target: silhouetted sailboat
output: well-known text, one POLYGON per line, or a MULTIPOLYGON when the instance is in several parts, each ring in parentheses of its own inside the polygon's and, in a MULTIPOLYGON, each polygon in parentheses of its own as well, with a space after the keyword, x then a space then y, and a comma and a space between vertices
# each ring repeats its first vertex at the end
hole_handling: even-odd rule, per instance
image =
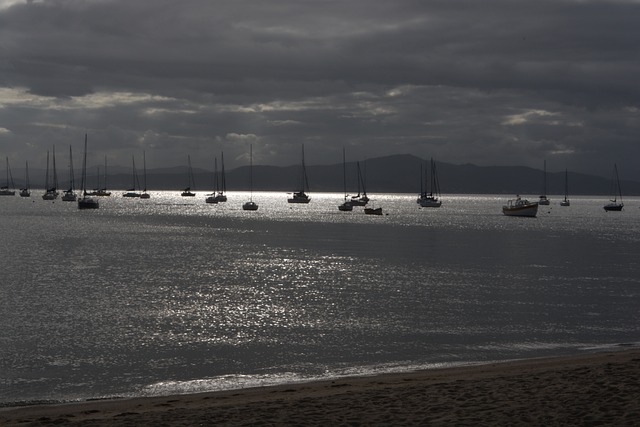
POLYGON ((58 189, 58 185, 56 168, 55 153, 55 145, 53 148, 53 171, 52 184, 50 187, 49 174, 49 153, 47 150, 47 163, 45 183, 45 194, 42 196, 43 200, 56 200, 59 194, 58 189))
POLYGON ((346 161, 345 150, 343 147, 343 180, 344 198, 344 202, 337 207, 341 211, 351 211, 353 210, 353 206, 352 201, 347 199, 346 180, 346 161))
POLYGON ((436 208, 440 207, 442 203, 439 199, 440 195, 440 186, 435 163, 432 158, 430 161, 430 179, 423 181, 422 176, 422 166, 421 169, 421 193, 416 202, 422 207, 432 207, 436 208), (425 188, 423 190, 422 185, 424 181, 425 188))
POLYGON ((92 198, 87 195, 86 186, 86 168, 87 146, 87 134, 85 134, 85 138, 84 151, 82 172, 81 183, 81 196, 78 200, 78 209, 99 209, 99 202, 95 199, 92 198))
POLYGON ((570 206, 570 201, 568 198, 568 172, 569 171, 565 170, 565 191, 564 200, 560 202, 560 206, 570 206))
POLYGON ((258 205, 252 200, 253 184, 252 163, 252 144, 250 147, 250 200, 244 203, 242 207, 244 211, 245 210, 253 211, 258 210, 258 205))
POLYGON ((309 189, 308 178, 307 176, 304 153, 304 145, 302 145, 302 155, 301 176, 300 191, 294 192, 291 198, 288 198, 288 203, 301 203, 305 204, 310 202, 310 198, 308 194, 305 193, 305 189, 308 193, 309 189))
POLYGON ((15 196, 15 187, 10 169, 8 155, 6 158, 6 185, 0 187, 0 196, 15 196))
POLYGON ((192 197, 196 195, 195 193, 191 191, 192 187, 195 191, 195 184, 193 176, 192 168, 190 158, 190 156, 188 156, 188 185, 183 191, 181 194, 182 197, 192 197))
POLYGON ((147 191, 147 183, 146 162, 146 154, 144 150, 143 153, 143 190, 139 197, 142 199, 150 199, 150 195, 147 191))
POLYGON ((69 189, 65 190, 63 195, 61 199, 64 201, 70 201, 72 202, 77 200, 77 196, 75 192, 74 174, 73 170, 72 153, 72 148, 70 145, 69 155, 70 153, 69 162, 69 189))
POLYGON ((541 205, 550 205, 550 201, 547 197, 546 190, 547 192, 547 180, 546 163, 546 159, 544 162, 543 184, 543 190, 542 195, 539 196, 539 200, 538 204, 541 205))
POLYGON ((28 162, 25 162, 25 187, 21 189, 19 193, 21 197, 30 197, 30 184, 29 173, 28 162))
POLYGON ((218 175, 217 158, 216 156, 214 159, 214 188, 213 192, 206 197, 205 202, 211 204, 217 204, 219 200, 218 199, 218 195, 220 192, 220 188, 218 175))
POLYGON ((369 201, 366 190, 366 181, 363 177, 359 162, 357 162, 357 186, 358 194, 351 197, 351 202, 353 206, 366 206, 369 201), (362 193, 360 192, 362 188, 362 193))
POLYGON ((132 155, 132 187, 123 193, 123 197, 132 198, 140 198, 140 193, 136 190, 140 188, 139 181, 135 165, 135 159, 132 155))
POLYGON ((218 202, 226 202, 227 200, 226 191, 226 176, 224 162, 224 154, 222 151, 221 156, 221 166, 220 185, 220 189, 217 194, 216 198, 218 202))
POLYGON ((612 179, 612 198, 608 204, 604 206, 605 211, 622 211, 624 205, 622 201, 622 196, 620 182, 618 174, 617 166, 618 165, 614 164, 614 175, 612 179))

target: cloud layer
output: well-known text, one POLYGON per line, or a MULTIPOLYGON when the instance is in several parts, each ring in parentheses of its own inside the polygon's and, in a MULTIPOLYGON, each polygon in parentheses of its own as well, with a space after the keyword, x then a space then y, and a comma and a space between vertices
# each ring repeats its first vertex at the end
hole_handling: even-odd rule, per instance
POLYGON ((47 148, 72 144, 80 152, 86 131, 94 162, 108 155, 111 164, 128 164, 132 155, 140 156, 145 149, 149 167, 185 165, 188 153, 196 167, 209 167, 222 149, 229 168, 246 164, 249 144, 253 144, 254 163, 286 165, 299 162, 300 144, 305 144, 308 164, 339 163, 344 145, 351 160, 407 152, 448 162, 542 167, 545 159, 550 170, 572 170, 608 176, 615 161, 624 177, 640 180, 640 143, 639 27, 640 5, 637 1, 522 0, 400 1, 389 2, 314 0, 227 1, 189 0, 178 2, 162 0, 50 0, 0 2, 0 155, 8 155, 13 162, 44 163, 47 148))

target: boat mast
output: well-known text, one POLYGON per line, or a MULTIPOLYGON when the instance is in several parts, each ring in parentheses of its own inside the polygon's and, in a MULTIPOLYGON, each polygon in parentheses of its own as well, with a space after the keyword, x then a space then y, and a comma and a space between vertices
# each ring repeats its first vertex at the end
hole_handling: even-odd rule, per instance
POLYGON ((54 189, 57 190, 58 188, 58 183, 56 167, 55 148, 55 144, 53 147, 53 181, 54 189))
POLYGON ((306 187, 306 191, 310 191, 309 186, 308 179, 306 171, 305 159, 304 152, 304 144, 302 144, 302 185, 301 192, 305 193, 304 192, 306 187))
POLYGON ((45 191, 49 191, 49 152, 47 149, 47 163, 45 179, 45 191))
POLYGON ((616 178, 617 190, 620 197, 620 203, 622 203, 622 198, 621 187, 618 172, 617 168, 617 164, 614 164, 615 176, 616 178))
POLYGON ((221 187, 223 195, 225 192, 226 194, 226 180, 225 175, 224 158, 224 154, 225 153, 221 152, 221 187))
POLYGON ((252 203, 252 190, 253 186, 252 161, 252 145, 250 145, 250 200, 252 203))
POLYGON ((343 146, 343 185, 344 195, 345 203, 347 199, 346 180, 346 158, 345 149, 343 146))
POLYGON ((143 174, 144 172, 143 181, 144 187, 143 192, 146 192, 147 190, 146 170, 146 154, 144 150, 143 153, 143 174))
POLYGON ((86 167, 87 145, 87 134, 85 134, 84 149, 83 161, 83 165, 81 177, 81 192, 84 198, 87 194, 86 189, 86 167))

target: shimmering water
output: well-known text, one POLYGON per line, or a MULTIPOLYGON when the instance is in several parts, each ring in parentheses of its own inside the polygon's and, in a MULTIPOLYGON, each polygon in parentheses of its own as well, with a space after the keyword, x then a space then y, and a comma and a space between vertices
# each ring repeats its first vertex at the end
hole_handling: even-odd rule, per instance
POLYGON ((346 375, 430 367, 444 364, 564 354, 640 341, 640 200, 627 198, 625 212, 604 212, 605 198, 573 198, 571 207, 559 207, 557 198, 534 219, 505 217, 501 214, 502 196, 449 196, 440 209, 419 208, 413 195, 375 196, 375 205, 384 208, 385 216, 367 216, 358 207, 352 212, 338 212, 339 194, 313 194, 310 205, 288 205, 284 193, 253 193, 260 210, 246 213, 241 208, 247 193, 230 193, 227 204, 205 205, 203 192, 196 198, 181 198, 177 193, 157 192, 148 200, 103 197, 98 211, 78 211, 76 204, 10 197, 0 198, 3 270, 0 274, 0 404, 44 400, 53 401, 202 391, 346 375))

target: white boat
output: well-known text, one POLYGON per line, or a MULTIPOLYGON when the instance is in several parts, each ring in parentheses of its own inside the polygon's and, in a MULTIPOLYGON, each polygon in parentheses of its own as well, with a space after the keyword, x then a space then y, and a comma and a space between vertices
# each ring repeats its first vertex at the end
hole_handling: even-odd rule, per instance
POLYGON ((357 162, 357 184, 358 194, 351 197, 351 202, 353 206, 366 206, 370 199, 368 198, 366 190, 366 182, 361 171, 359 162, 357 162), (360 192, 362 188, 362 193, 360 192))
POLYGON ((440 199, 440 186, 435 163, 432 158, 430 161, 430 172, 429 179, 422 180, 422 166, 421 169, 421 192, 416 202, 422 207, 429 207, 436 208, 441 207, 442 203, 440 199), (422 186, 424 181, 424 189, 422 186))
POLYGON ((542 195, 539 196, 539 199, 538 204, 541 205, 550 205, 550 201, 547 197, 546 193, 547 189, 547 180, 546 163, 546 159, 544 162, 543 183, 543 190, 542 195))
POLYGON ((139 198, 140 194, 136 189, 140 187, 136 169, 135 164, 135 159, 133 155, 132 158, 132 187, 129 189, 124 193, 123 192, 123 197, 130 198, 139 198))
POLYGON ((302 158, 301 175, 301 179, 300 190, 292 194, 292 197, 288 198, 288 203, 299 203, 306 204, 310 202, 310 198, 308 194, 305 193, 305 189, 308 193, 309 187, 304 155, 304 144, 302 147, 302 158))
POLYGON ((570 201, 568 198, 568 172, 569 171, 565 170, 565 190, 564 201, 563 199, 560 203, 560 206, 564 206, 565 207, 570 206, 570 201))
POLYGON ((65 190, 61 199, 63 201, 68 201, 73 202, 77 200, 77 196, 75 192, 75 188, 73 168, 72 155, 72 148, 70 145, 70 152, 69 150, 70 155, 69 166, 69 189, 65 190))
POLYGON ((85 133, 85 142, 83 162, 81 182, 81 196, 78 200, 78 209, 99 209, 99 202, 91 197, 88 196, 86 190, 86 168, 87 146, 87 136, 85 133))
POLYGON ((250 147, 250 201, 245 202, 242 207, 244 211, 245 210, 254 211, 258 210, 258 204, 255 203, 252 199, 253 184, 252 163, 252 144, 250 147))
POLYGON ((197 194, 191 191, 192 187, 195 189, 195 184, 193 176, 192 168, 190 158, 190 156, 188 156, 188 186, 182 191, 181 196, 184 197, 193 197, 197 194))
POLYGON ((614 164, 614 175, 612 179, 612 198, 608 204, 604 206, 605 211, 622 211, 624 206, 622 200, 622 196, 620 182, 618 174, 617 166, 618 165, 614 164))
POLYGON ((353 206, 352 201, 347 199, 346 184, 346 163, 345 150, 343 147, 343 183, 344 195, 344 199, 343 203, 338 206, 339 211, 351 211, 353 210, 353 206))
POLYGON ((30 197, 31 193, 30 192, 30 184, 28 166, 28 162, 25 162, 25 187, 20 190, 20 197, 30 197))
POLYGON ((56 200, 59 194, 58 189, 58 185, 56 168, 55 155, 55 145, 53 148, 53 171, 52 184, 50 187, 49 176, 49 153, 47 150, 47 164, 45 182, 45 194, 42 196, 43 200, 56 200))
POLYGON ((15 190, 12 189, 15 188, 15 187, 12 176, 11 176, 9 163, 8 156, 6 158, 6 185, 1 187, 0 188, 0 196, 15 196, 15 190))
POLYGON ((507 204, 503 206, 502 210, 504 215, 510 216, 533 217, 537 216, 538 206, 538 202, 531 202, 518 196, 517 195, 516 199, 508 200, 507 204))

